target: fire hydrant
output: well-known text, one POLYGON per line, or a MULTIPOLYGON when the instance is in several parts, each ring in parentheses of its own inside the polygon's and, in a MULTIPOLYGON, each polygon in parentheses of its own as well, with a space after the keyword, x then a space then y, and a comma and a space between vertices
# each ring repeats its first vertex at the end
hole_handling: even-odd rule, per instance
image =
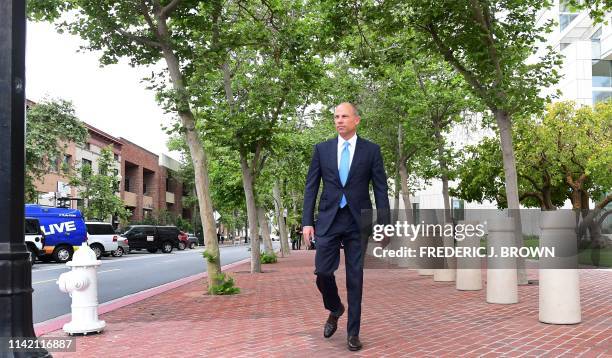
POLYGON ((71 309, 72 313, 71 321, 67 323, 63 326, 63 330, 70 335, 75 334, 86 334, 95 332, 100 333, 106 326, 105 321, 98 319, 97 275, 97 267, 101 265, 101 261, 96 259, 96 255, 92 249, 84 242, 83 244, 74 254, 72 260, 65 264, 73 269, 59 276, 57 283, 61 291, 69 294, 72 299, 71 309))

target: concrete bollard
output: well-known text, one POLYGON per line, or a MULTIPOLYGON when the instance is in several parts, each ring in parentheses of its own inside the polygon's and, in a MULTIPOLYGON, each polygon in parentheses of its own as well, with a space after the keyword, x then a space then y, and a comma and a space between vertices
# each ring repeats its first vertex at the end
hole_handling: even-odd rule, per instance
MULTIPOLYGON (((486 300, 488 303, 503 304, 509 304, 518 303, 518 296, 516 258, 512 257, 505 258, 499 257, 491 257, 489 254, 487 266, 487 275, 486 300)), ((514 219, 510 217, 501 217, 489 221, 488 226, 488 243, 489 253, 492 249, 495 255, 499 255, 502 247, 515 247, 514 224, 514 219)))
MULTIPOLYGON (((472 290, 482 290, 482 282, 481 257, 458 257, 457 260, 456 283, 456 289, 469 291, 472 290)), ((474 235, 470 237, 466 236, 463 240, 457 240, 457 247, 476 248, 480 247, 480 242, 481 236, 474 235)), ((479 222, 471 221, 462 221, 458 223, 465 227, 469 225, 476 226, 479 222)))
POLYGON ((60 290, 69 294, 72 298, 71 309, 72 307, 71 321, 63 325, 63 330, 69 334, 86 334, 94 332, 100 333, 105 327, 105 321, 99 320, 98 315, 97 278, 96 268, 101 264, 101 260, 96 260, 96 255, 85 242, 74 254, 72 260, 66 263, 67 266, 72 267, 72 271, 61 274, 57 282, 60 290))
MULTIPOLYGON (((456 256, 441 258, 439 262, 441 267, 434 270, 434 281, 439 282, 454 282, 456 278, 456 256)), ((452 226, 452 221, 447 221, 442 225, 443 231, 441 237, 444 247, 449 247, 454 248, 455 244, 454 235, 446 235, 446 228, 452 226)), ((441 222, 445 222, 442 219, 441 222)))
MULTIPOLYGON (((420 276, 434 276, 434 267, 436 267, 436 259, 429 257, 418 257, 418 265, 419 269, 417 271, 420 276)), ((421 236, 422 231, 420 231, 415 241, 417 250, 421 247, 433 247, 437 246, 436 239, 433 232, 426 232, 421 236)), ((429 224, 435 224, 437 220, 436 219, 435 210, 431 209, 424 209, 420 211, 422 222, 414 224, 428 225, 429 224)))
POLYGON ((580 284, 577 260, 576 213, 569 210, 560 210, 542 212, 540 226, 541 230, 540 243, 540 248, 555 248, 555 257, 542 257, 538 260, 540 265, 539 274, 539 321, 551 324, 575 324, 581 322, 580 284))

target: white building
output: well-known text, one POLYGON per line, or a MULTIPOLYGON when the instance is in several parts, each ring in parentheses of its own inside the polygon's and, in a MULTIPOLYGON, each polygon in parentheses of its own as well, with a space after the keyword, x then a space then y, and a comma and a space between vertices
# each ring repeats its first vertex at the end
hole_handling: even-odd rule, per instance
POLYGON ((559 89, 561 93, 560 100, 573 100, 580 104, 589 105, 612 97, 612 13, 607 13, 604 17, 604 23, 595 23, 590 17, 588 11, 573 12, 567 5, 565 1, 556 1, 552 8, 542 13, 539 20, 539 24, 553 18, 558 24, 554 31, 549 35, 547 43, 562 54, 564 61, 560 71, 562 78, 559 83, 554 89, 559 89))

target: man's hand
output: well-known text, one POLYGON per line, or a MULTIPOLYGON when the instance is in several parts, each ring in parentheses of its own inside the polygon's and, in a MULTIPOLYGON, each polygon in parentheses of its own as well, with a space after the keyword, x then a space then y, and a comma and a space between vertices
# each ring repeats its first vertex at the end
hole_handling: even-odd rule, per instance
POLYGON ((384 238, 380 241, 380 247, 382 248, 386 248, 389 244, 391 240, 389 236, 385 235, 384 234, 384 238))
POLYGON ((306 250, 308 250, 310 248, 311 238, 313 238, 315 234, 314 227, 312 226, 304 226, 303 229, 303 239, 306 246, 306 250))

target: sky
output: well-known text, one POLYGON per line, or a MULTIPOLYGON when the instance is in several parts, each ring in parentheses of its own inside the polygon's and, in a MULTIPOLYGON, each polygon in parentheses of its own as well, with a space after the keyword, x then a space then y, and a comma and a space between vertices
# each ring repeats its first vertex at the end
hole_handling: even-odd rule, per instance
POLYGON ((154 92, 145 89, 146 84, 140 82, 142 78, 151 73, 151 69, 130 67, 125 60, 118 64, 101 67, 98 60, 99 53, 88 51, 77 52, 80 45, 86 44, 81 38, 65 33, 60 35, 51 24, 28 22, 26 50, 26 97, 35 102, 45 98, 60 98, 72 101, 79 119, 116 137, 123 137, 155 153, 168 153, 176 159, 180 159, 180 153, 170 153, 165 146, 168 136, 161 128, 162 123, 170 123, 175 116, 163 112, 156 102, 154 92))

